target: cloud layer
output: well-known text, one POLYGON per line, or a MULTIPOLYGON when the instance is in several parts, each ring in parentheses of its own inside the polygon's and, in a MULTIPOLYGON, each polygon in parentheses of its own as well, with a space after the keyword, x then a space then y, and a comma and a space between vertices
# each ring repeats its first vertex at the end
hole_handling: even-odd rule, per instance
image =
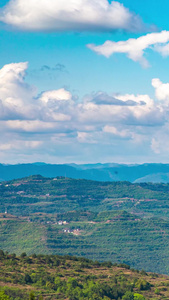
POLYGON ((134 60, 132 61, 139 62, 143 67, 147 67, 150 65, 144 56, 144 53, 146 49, 150 48, 153 50, 158 52, 164 56, 168 56, 169 54, 169 31, 163 31, 161 32, 155 33, 151 33, 144 36, 142 36, 136 39, 132 38, 125 41, 114 42, 112 41, 106 41, 103 45, 97 46, 93 44, 90 44, 86 46, 98 54, 103 55, 108 58, 109 57, 115 53, 125 53, 129 59, 134 60))
POLYGON ((140 18, 123 6, 120 2, 114 1, 110 3, 106 0, 59 0, 55 1, 51 0, 31 0, 27 1, 23 0, 10 0, 8 4, 0 10, 0 21, 18 28, 18 29, 32 31, 57 31, 55 32, 64 31, 110 31, 120 29, 130 31, 136 31, 142 29, 142 23, 140 18))
POLYGON ((44 91, 38 96, 36 88, 29 85, 25 82, 25 75, 28 67, 28 63, 18 63, 6 65, 0 70, 0 131, 1 135, 0 150, 0 159, 6 159, 10 157, 20 157, 22 152, 22 161, 29 161, 28 157, 31 156, 37 161, 42 160, 50 161, 54 157, 63 157, 70 162, 76 160, 94 155, 95 159, 99 160, 100 151, 108 152, 106 156, 116 152, 116 156, 120 151, 123 155, 127 150, 130 156, 130 151, 141 151, 152 154, 152 150, 157 155, 164 151, 164 141, 162 144, 162 135, 168 136, 169 120, 169 83, 164 84, 158 78, 152 79, 152 84, 155 89, 156 100, 151 99, 148 95, 144 95, 124 94, 126 95, 115 94, 109 95, 102 91, 85 96, 83 99, 78 99, 71 94, 71 92, 63 88, 56 90, 44 91))

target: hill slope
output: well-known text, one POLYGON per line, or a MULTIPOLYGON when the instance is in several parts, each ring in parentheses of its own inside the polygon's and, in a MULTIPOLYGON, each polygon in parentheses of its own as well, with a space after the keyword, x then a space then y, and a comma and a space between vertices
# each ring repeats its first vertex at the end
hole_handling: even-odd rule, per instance
POLYGON ((128 212, 147 217, 155 217, 169 218, 169 204, 168 200, 169 184, 154 184, 148 183, 134 184, 127 182, 99 182, 87 180, 78 180, 61 177, 53 178, 45 178, 39 175, 34 176, 2 183, 0 185, 0 212, 3 213, 7 209, 10 214, 17 215, 28 216, 29 214, 38 212, 45 213, 61 213, 73 210, 88 210, 96 212, 115 210, 127 210, 128 212))
MULTIPOLYGON (((145 219, 147 220, 138 219, 133 215, 128 214, 124 212, 112 212, 107 217, 100 214, 96 215, 91 221, 86 220, 70 221, 65 225, 60 225, 52 220, 49 215, 38 216, 30 222, 19 219, 18 221, 9 219, 0 219, 0 247, 7 251, 19 254, 23 252, 32 253, 59 254, 84 256, 91 259, 102 261, 109 260, 113 262, 126 263, 132 267, 165 274, 169 274, 169 222, 159 220, 145 219)), ((31 218, 35 218, 34 214, 31 218)), ((55 216, 52 216, 54 221, 55 216)), ((88 211, 89 219, 90 215, 88 211)))
POLYGON ((45 178, 39 175, 29 177, 1 183, 0 188, 0 248, 10 252, 14 251, 19 254, 25 251, 30 255, 32 252, 50 254, 66 254, 83 256, 101 261, 110 260, 113 262, 124 262, 130 264, 132 267, 162 273, 169 274, 169 203, 168 199, 169 189, 169 184, 153 184, 149 183, 134 184, 127 182, 99 182, 79 179, 79 180, 60 177, 50 178, 45 178))
POLYGON ((32 252, 50 254, 64 254, 84 256, 92 259, 96 259, 100 261, 109 260, 113 262, 124 262, 130 264, 132 267, 162 273, 169 274, 169 204, 168 200, 169 184, 132 184, 128 182, 99 182, 84 180, 78 180, 60 177, 54 178, 45 178, 39 175, 1 183, 0 188, 0 248, 10 252, 14 251, 18 254, 24 251, 31 255, 32 252))
POLYGON ((38 299, 51 300, 58 299, 65 300, 97 300, 148 300, 152 299, 156 300, 165 299, 169 299, 169 277, 162 275, 137 271, 124 264, 118 265, 113 265, 109 262, 105 263, 99 263, 83 258, 64 256, 33 255, 27 256, 24 252, 20 257, 16 257, 14 253, 10 255, 0 251, 0 298, 6 300, 19 300, 38 299))

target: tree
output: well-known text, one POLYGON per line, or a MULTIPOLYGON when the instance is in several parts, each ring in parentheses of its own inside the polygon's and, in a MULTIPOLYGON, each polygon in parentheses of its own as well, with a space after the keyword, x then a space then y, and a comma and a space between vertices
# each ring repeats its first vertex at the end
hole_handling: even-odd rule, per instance
POLYGON ((0 249, 0 257, 4 257, 5 255, 3 251, 3 250, 0 249))
POLYGON ((140 294, 136 293, 134 295, 134 300, 146 300, 144 296, 140 294))
POLYGON ((29 274, 25 274, 25 278, 24 279, 26 284, 28 284, 32 283, 32 279, 30 275, 29 274))
POLYGON ((150 290, 151 288, 151 284, 145 280, 143 279, 138 279, 136 283, 135 282, 135 287, 139 289, 140 290, 150 290))
POLYGON ((0 300, 10 300, 9 296, 5 294, 5 292, 4 291, 0 291, 0 300))
POLYGON ((23 258, 27 256, 26 252, 24 252, 21 254, 21 258, 23 258))
POLYGON ((32 291, 29 295, 29 300, 35 300, 35 296, 33 292, 32 291))
POLYGON ((134 295, 131 291, 127 291, 123 297, 122 296, 122 300, 134 300, 134 295))

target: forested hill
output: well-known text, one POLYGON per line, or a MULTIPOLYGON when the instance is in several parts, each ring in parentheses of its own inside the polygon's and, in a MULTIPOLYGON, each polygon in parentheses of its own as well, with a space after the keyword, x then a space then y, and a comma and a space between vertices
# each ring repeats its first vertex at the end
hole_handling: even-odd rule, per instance
POLYGON ((113 164, 115 163, 103 164, 91 164, 85 165, 69 164, 54 164, 36 163, 31 164, 24 164, 8 165, 0 164, 0 181, 10 180, 18 178, 26 177, 32 175, 41 174, 39 175, 50 177, 63 176, 78 179, 78 178, 85 179, 95 180, 100 181, 119 181, 142 182, 169 182, 169 164, 151 164, 133 165, 113 164))
POLYGON ((88 210, 98 212, 113 210, 125 210, 131 213, 146 217, 152 216, 155 217, 169 218, 169 203, 168 199, 169 191, 169 184, 162 183, 160 184, 147 183, 133 184, 129 182, 101 182, 79 179, 73 179, 62 177, 48 178, 42 177, 41 174, 20 179, 0 183, 0 212, 3 213, 5 208, 8 208, 8 212, 17 215, 28 215, 31 213, 41 212, 50 213, 61 213, 76 210, 88 210))
POLYGON ((71 179, 62 177, 46 178, 40 175, 36 175, 20 179, 0 183, 0 248, 18 254, 23 252, 32 253, 59 254, 76 255, 100 261, 110 260, 114 263, 126 263, 137 269, 156 272, 165 274, 169 274, 169 203, 168 199, 169 191, 169 184, 153 184, 151 183, 133 184, 129 182, 100 182, 81 179, 71 179))
POLYGON ((113 264, 110 262, 105 262, 101 263, 80 257, 70 256, 66 256, 35 254, 28 256, 24 252, 18 257, 14 254, 8 254, 0 250, 0 300, 56 300, 54 299, 66 300, 152 300, 169 299, 169 277, 155 273, 148 273, 143 270, 139 271, 135 269, 131 269, 127 264, 113 264))

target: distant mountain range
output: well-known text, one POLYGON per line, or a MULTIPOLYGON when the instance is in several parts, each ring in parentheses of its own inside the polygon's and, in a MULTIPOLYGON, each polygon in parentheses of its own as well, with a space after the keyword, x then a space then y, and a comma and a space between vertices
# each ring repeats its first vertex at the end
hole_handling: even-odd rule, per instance
POLYGON ((112 163, 100 164, 85 164, 81 165, 73 164, 56 164, 34 163, 28 164, 22 164, 10 165, 0 164, 0 181, 10 180, 25 177, 38 174, 46 177, 50 177, 61 176, 78 179, 86 179, 100 181, 129 181, 133 183, 148 182, 162 182, 166 183, 169 182, 169 164, 148 164, 150 163, 139 165, 128 165, 112 163))

